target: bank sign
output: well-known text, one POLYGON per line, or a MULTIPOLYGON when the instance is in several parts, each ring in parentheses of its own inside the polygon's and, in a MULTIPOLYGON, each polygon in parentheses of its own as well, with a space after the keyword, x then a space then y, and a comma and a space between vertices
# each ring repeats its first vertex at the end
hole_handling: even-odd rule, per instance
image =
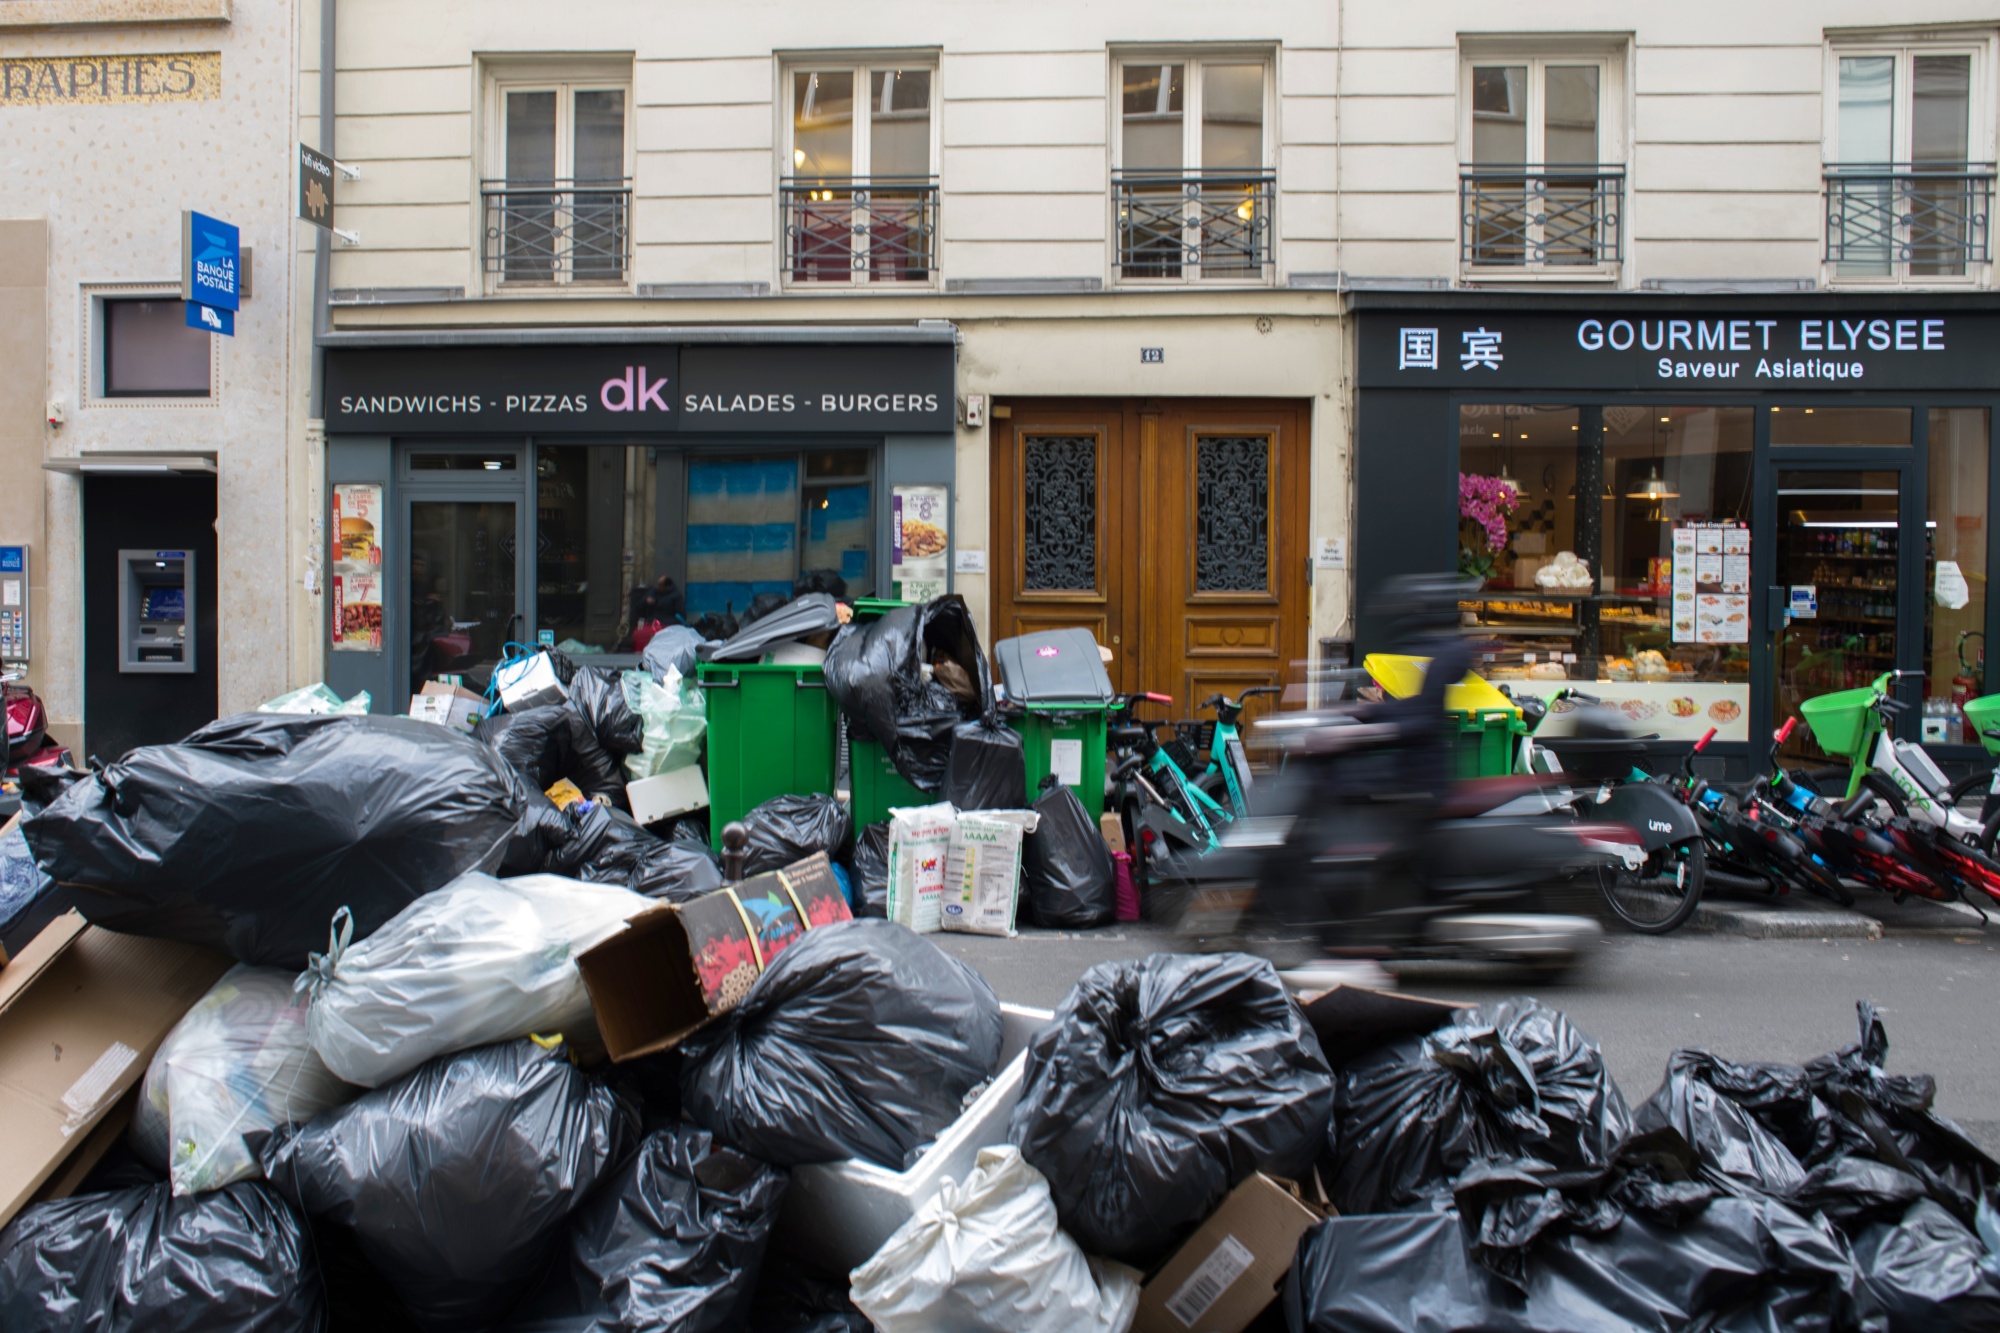
POLYGON ((2000 316, 1982 313, 1907 313, 1862 309, 1843 312, 1831 301, 1825 314, 1745 310, 1726 314, 1661 312, 1547 313, 1431 311, 1370 311, 1362 314, 1358 371, 1362 387, 1447 388, 1647 389, 1785 391, 1977 390, 2000 387, 2000 316))
POLYGON ((954 428, 955 349, 945 344, 701 346, 607 344, 583 346, 332 349, 326 355, 326 427, 329 432, 603 434, 799 432, 828 433, 950 433, 954 428))

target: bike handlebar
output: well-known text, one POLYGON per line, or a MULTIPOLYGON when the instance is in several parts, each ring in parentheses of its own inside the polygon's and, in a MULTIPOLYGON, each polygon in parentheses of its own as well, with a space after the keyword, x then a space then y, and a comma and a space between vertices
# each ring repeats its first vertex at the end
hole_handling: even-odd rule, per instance
POLYGON ((1774 737, 1777 744, 1782 745, 1788 740, 1796 727, 1799 718, 1789 716, 1774 737))
POLYGON ((1717 734, 1717 728, 1712 727, 1693 745, 1693 752, 1698 753, 1702 752, 1717 734))

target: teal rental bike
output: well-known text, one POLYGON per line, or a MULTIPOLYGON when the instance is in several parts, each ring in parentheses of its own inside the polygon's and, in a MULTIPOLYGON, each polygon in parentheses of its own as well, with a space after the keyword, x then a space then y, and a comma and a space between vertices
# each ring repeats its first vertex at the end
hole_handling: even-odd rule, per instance
POLYGON ((1199 706, 1203 709, 1215 709, 1216 716, 1207 745, 1207 763, 1195 776, 1196 785, 1222 806, 1231 820, 1245 818, 1249 813, 1249 795, 1253 779, 1239 723, 1249 700, 1260 695, 1282 695, 1282 686, 1266 685, 1245 688, 1233 702, 1223 693, 1213 694, 1199 706))

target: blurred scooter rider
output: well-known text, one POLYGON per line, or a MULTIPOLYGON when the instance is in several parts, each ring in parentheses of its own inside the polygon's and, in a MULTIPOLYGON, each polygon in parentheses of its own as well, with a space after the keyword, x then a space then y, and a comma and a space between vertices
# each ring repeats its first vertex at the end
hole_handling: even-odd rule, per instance
POLYGON ((1391 623, 1395 653, 1430 659, 1421 690, 1409 699, 1387 699, 1362 706, 1361 721, 1396 725, 1400 739, 1392 751, 1395 760, 1384 775, 1397 798, 1416 801, 1433 810, 1453 780, 1453 761, 1445 712, 1446 689, 1464 678, 1473 665, 1473 651, 1461 628, 1459 604, 1466 583, 1458 575, 1405 575, 1389 581, 1377 594, 1377 612, 1391 623))

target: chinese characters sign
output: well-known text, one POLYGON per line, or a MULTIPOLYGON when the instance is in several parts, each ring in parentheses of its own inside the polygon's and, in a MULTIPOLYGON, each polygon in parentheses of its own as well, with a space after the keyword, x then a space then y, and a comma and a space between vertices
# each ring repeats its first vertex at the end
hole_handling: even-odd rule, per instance
POLYGON ((331 577, 332 646, 334 651, 380 651, 382 647, 382 487, 377 484, 346 484, 333 487, 331 577))

